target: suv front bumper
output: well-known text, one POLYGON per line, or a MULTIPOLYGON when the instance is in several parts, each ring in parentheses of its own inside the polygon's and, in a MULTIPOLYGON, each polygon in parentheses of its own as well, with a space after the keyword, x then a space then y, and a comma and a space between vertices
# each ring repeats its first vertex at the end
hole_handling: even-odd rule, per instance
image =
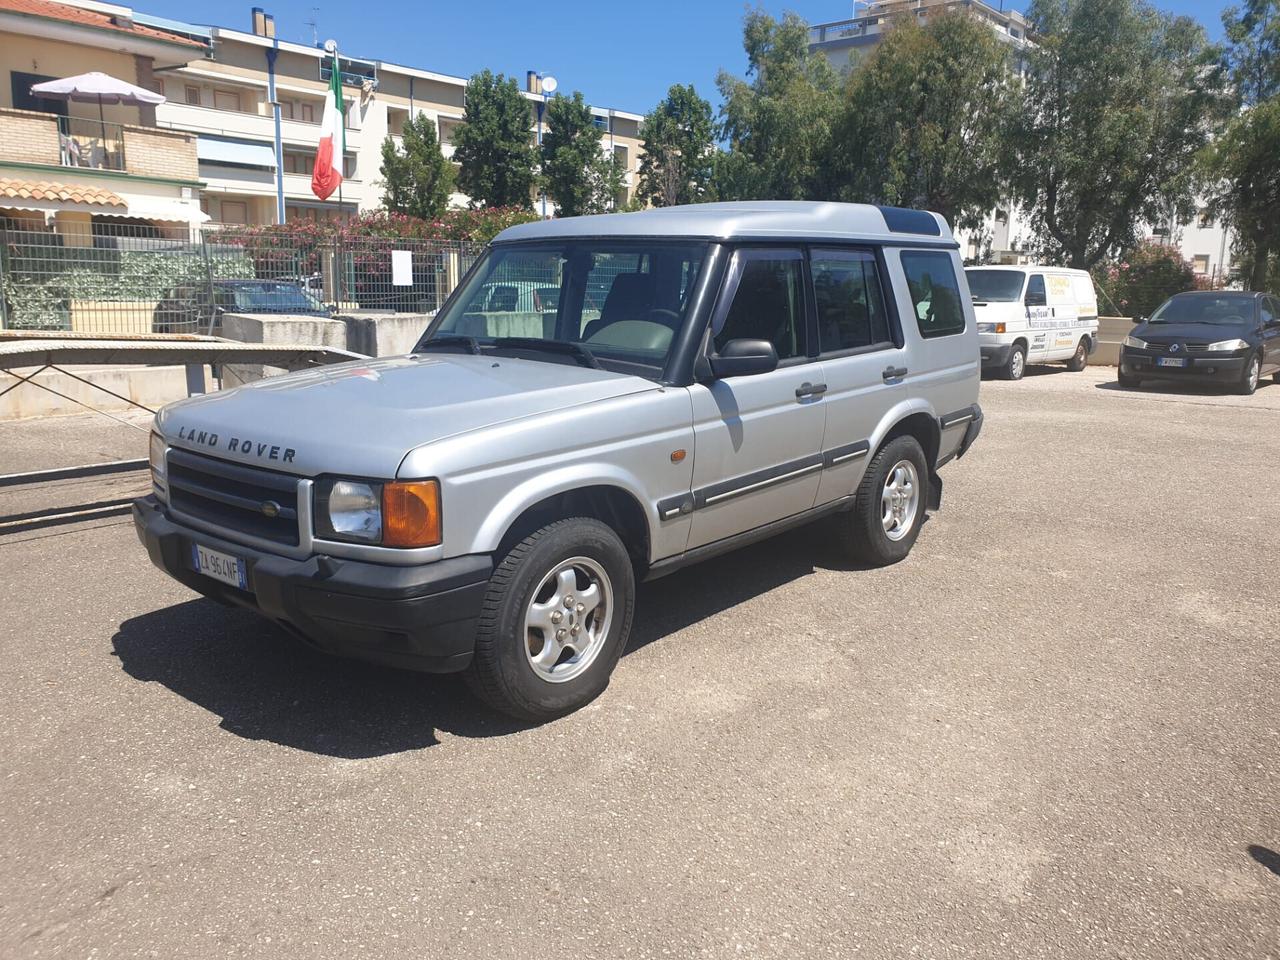
POLYGON ((213 599, 257 611, 315 647, 334 654, 430 672, 451 672, 465 669, 471 661, 478 615, 493 567, 489 555, 466 555, 419 566, 389 566, 328 557, 312 557, 301 561, 270 554, 178 524, 165 515, 164 506, 152 495, 133 502, 133 515, 138 536, 155 565, 186 586, 213 599), (245 591, 205 576, 192 568, 190 560, 192 542, 244 559, 249 590, 245 591))

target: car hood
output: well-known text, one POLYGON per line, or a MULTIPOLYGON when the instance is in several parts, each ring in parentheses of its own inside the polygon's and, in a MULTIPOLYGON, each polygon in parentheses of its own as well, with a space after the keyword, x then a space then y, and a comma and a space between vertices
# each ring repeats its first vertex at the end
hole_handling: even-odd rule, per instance
POLYGON ((1243 337, 1250 333, 1251 327, 1247 324, 1222 324, 1183 322, 1158 323, 1144 322, 1136 327, 1131 335, 1143 339, 1161 343, 1178 342, 1212 342, 1243 337))
POLYGON ((561 363, 488 356, 433 354, 351 362, 269 378, 239 387, 173 403, 161 411, 160 426, 169 444, 214 456, 305 476, 327 473, 392 479, 409 449, 500 423, 527 418, 588 403, 659 389, 656 383, 638 377, 561 363))

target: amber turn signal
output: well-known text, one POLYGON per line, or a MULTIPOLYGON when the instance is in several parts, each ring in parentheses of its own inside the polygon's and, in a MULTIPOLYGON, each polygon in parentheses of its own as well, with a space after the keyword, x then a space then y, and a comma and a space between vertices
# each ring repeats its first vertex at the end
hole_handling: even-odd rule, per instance
POLYGON ((386 483, 383 488, 383 546, 410 548, 433 546, 441 542, 441 518, 439 485, 436 480, 386 483))

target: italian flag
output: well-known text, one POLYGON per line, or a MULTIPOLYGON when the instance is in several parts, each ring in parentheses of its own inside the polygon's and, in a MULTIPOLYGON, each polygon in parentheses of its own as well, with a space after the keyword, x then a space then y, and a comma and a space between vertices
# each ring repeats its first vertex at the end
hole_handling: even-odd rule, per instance
POLYGON ((326 94, 320 137, 312 179, 312 192, 320 199, 326 199, 338 189, 343 179, 342 173, 345 150, 345 132, 341 109, 342 99, 341 79, 338 59, 335 51, 332 64, 330 86, 326 94))

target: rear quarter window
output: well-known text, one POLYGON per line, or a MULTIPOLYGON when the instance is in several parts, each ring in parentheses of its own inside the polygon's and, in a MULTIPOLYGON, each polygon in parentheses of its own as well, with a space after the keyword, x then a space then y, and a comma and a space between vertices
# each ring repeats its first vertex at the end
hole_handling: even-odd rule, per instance
POLYGON ((927 339, 960 334, 966 326, 958 281, 951 256, 945 252, 923 251, 902 251, 901 262, 907 281, 909 294, 921 336, 927 339))

